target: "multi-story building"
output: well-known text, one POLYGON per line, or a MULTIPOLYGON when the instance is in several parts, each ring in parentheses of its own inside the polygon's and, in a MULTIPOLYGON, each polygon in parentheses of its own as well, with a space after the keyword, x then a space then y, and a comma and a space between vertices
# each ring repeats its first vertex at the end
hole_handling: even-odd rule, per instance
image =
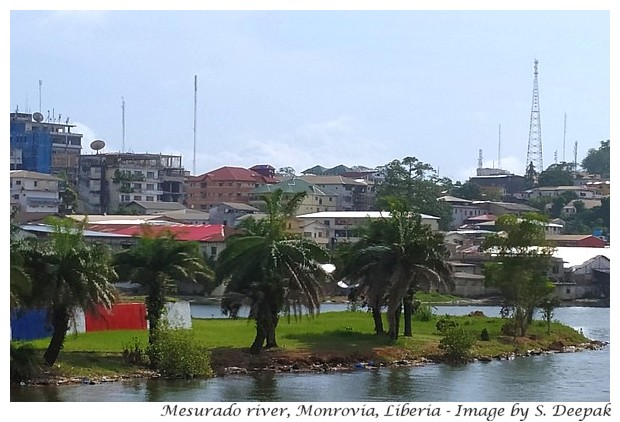
POLYGON ((189 173, 182 167, 182 157, 176 155, 128 153, 115 152, 84 155, 80 156, 79 195, 83 212, 92 214, 115 213, 133 201, 158 202, 175 202, 182 203, 184 199, 184 185, 189 173))
POLYGON ((19 222, 27 222, 33 220, 40 219, 48 215, 57 214, 59 210, 60 199, 59 198, 59 185, 62 181, 62 179, 44 173, 22 170, 12 170, 10 173, 10 190, 11 196, 10 201, 11 211, 15 213, 15 219, 19 222))
POLYGON ((263 209, 261 197, 263 195, 272 193, 279 189, 283 191, 283 196, 284 200, 299 192, 305 192, 306 194, 299 206, 296 215, 312 213, 313 212, 332 211, 336 211, 336 203, 337 195, 331 191, 308 182, 298 177, 290 179, 284 180, 276 184, 266 185, 257 188, 250 192, 251 204, 260 210, 263 209))
POLYGON ((77 185, 78 162, 82 146, 82 134, 70 131, 76 126, 68 123, 68 117, 65 123, 61 123, 59 114, 58 119, 48 117, 46 118, 40 113, 16 113, 10 113, 10 170, 24 170, 48 174, 61 177, 74 186, 77 185))
MULTIPOLYGON (((383 211, 322 211, 297 216, 301 223, 300 227, 304 237, 311 238, 318 243, 328 246, 333 246, 338 243, 347 242, 356 242, 360 239, 359 228, 370 220, 382 218, 390 218, 390 213, 383 211)), ((440 218, 433 216, 424 214, 420 214, 422 223, 429 226, 432 230, 437 231, 440 218)))
POLYGON ((207 212, 214 206, 223 202, 231 202, 248 204, 250 200, 249 193, 260 186, 277 183, 279 181, 271 176, 261 174, 270 169, 265 166, 260 166, 260 172, 238 167, 225 166, 198 176, 192 176, 188 178, 186 190, 187 191, 186 204, 188 208, 195 209, 207 212))
POLYGON ((329 190, 337 195, 336 202, 336 211, 360 211, 372 209, 374 202, 374 193, 367 182, 363 180, 357 180, 337 175, 321 175, 319 176, 311 175, 300 176, 301 179, 318 186, 329 190))

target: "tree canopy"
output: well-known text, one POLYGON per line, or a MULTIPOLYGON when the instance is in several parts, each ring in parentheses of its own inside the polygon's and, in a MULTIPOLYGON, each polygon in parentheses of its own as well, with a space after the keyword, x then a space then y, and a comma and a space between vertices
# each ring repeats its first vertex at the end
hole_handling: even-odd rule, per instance
POLYGON ((600 147, 597 149, 592 148, 588 150, 588 155, 582 160, 581 165, 590 173, 599 174, 604 178, 610 178, 610 140, 605 141, 601 141, 600 147))

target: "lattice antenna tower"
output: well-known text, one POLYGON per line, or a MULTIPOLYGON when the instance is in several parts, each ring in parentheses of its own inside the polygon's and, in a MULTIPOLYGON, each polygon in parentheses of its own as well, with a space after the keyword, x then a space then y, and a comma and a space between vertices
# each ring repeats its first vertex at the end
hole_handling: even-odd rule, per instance
POLYGON ((481 169, 483 166, 483 150, 481 149, 479 149, 478 165, 478 169, 481 169))
POLYGON ((526 173, 530 163, 533 163, 534 169, 537 174, 539 174, 544 170, 543 165, 542 143, 540 113, 538 82, 538 60, 534 60, 534 76, 532 102, 528 145, 526 165, 526 173))

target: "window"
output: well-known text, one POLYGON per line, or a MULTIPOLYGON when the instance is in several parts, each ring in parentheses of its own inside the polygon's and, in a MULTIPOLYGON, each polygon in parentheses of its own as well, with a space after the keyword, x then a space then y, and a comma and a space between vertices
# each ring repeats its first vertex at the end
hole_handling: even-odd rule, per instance
POLYGON ((312 237, 312 233, 310 232, 304 232, 304 237, 306 238, 310 238, 312 237))
POLYGON ((12 198, 18 200, 19 198, 19 194, 15 194, 11 197, 14 197, 12 198))
POLYGON ((330 220, 324 220, 324 223, 326 226, 330 226, 330 220))
POLYGON ((142 200, 142 196, 140 195, 134 195, 134 201, 140 201, 142 200))
POLYGON ((130 200, 130 196, 128 195, 121 195, 121 202, 129 202, 130 200))
POLYGON ((22 184, 21 180, 16 180, 15 183, 17 186, 21 185, 22 184))
POLYGON ((132 187, 134 188, 132 189, 136 189, 140 190, 142 188, 142 184, 140 183, 133 183, 132 187))
POLYGON ((566 288, 566 294, 570 294, 571 292, 570 288, 566 288))
POLYGON ((34 187, 37 187, 38 185, 38 181, 35 180, 34 183, 34 187))
POLYGON ((217 255, 217 247, 215 246, 211 246, 211 255, 213 256, 217 255))
POLYGON ((155 177, 155 175, 154 171, 147 171, 147 178, 150 179, 154 179, 155 177))
POLYGON ((200 183, 200 188, 204 188, 203 189, 207 187, 207 184, 205 182, 201 182, 203 183, 200 183))
POLYGON ((147 183, 146 186, 146 190, 153 191, 151 190, 155 190, 155 185, 151 183, 147 183))
POLYGON ((152 202, 153 200, 154 202, 154 197, 152 196, 146 196, 146 201, 152 202))

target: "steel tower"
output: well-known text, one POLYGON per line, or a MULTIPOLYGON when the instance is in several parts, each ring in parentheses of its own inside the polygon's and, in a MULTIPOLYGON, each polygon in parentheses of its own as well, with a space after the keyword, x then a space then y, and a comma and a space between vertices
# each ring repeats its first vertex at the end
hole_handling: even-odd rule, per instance
POLYGON ((543 163, 541 129, 538 84, 538 60, 534 60, 534 77, 532 101, 528 147, 527 151, 526 172, 531 162, 533 166, 536 173, 539 174, 544 170, 543 163))

